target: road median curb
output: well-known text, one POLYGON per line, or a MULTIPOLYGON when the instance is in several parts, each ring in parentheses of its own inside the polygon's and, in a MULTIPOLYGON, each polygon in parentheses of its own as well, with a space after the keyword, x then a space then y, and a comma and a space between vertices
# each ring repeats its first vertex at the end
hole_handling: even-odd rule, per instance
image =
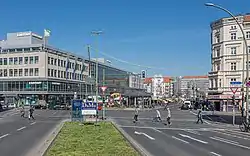
POLYGON ((153 156, 153 155, 149 153, 149 152, 138 143, 126 132, 121 128, 112 120, 110 120, 111 122, 114 126, 123 136, 131 145, 141 156, 153 156))
POLYGON ((44 137, 38 145, 30 151, 29 152, 26 156, 45 156, 45 155, 50 148, 56 138, 61 130, 65 122, 70 121, 70 119, 67 119, 62 121, 53 128, 52 131, 51 131, 44 136, 44 137))

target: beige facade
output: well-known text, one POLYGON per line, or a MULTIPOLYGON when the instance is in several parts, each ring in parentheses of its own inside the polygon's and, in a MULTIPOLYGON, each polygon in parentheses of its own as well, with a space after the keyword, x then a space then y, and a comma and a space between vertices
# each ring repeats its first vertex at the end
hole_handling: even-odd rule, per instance
MULTIPOLYGON (((211 70, 209 73, 209 99, 216 100, 229 100, 232 96, 232 92, 230 88, 231 87, 230 82, 235 82, 237 81, 242 82, 243 68, 246 76, 246 62, 245 47, 242 33, 239 27, 233 18, 223 18, 216 21, 211 24, 211 46, 212 50, 211 59, 211 70)), ((236 18, 242 26, 246 35, 248 46, 250 45, 250 15, 240 15, 236 18)), ((236 91, 236 98, 241 99, 241 93, 239 88, 237 93, 236 91)), ((250 52, 250 48, 248 47, 248 55, 250 52)))

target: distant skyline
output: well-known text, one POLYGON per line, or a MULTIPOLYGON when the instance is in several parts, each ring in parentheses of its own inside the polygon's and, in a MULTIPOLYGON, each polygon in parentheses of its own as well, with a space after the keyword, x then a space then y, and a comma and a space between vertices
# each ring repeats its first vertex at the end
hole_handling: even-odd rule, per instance
MULTIPOLYGON (((90 44, 94 47, 113 57, 135 64, 164 68, 164 70, 156 69, 148 69, 149 76, 160 74, 166 76, 201 75, 205 75, 211 70, 210 58, 211 54, 210 37, 210 23, 223 17, 228 17, 228 15, 222 11, 204 6, 205 2, 212 2, 223 6, 231 11, 236 15, 241 14, 245 14, 249 12, 250 1, 234 1, 216 0, 208 1, 204 0, 182 1, 170 1, 162 0, 154 1, 148 0, 140 1, 128 0, 124 1, 118 0, 111 0, 101 1, 97 0, 85 1, 69 1, 61 2, 45 0, 39 3, 32 0, 21 1, 17 0, 6 0, 1 2, 0 19, 1 17, 0 31, 0 39, 5 39, 7 32, 32 31, 42 35, 45 28, 51 30, 51 36, 49 40, 49 44, 60 49, 66 50, 80 55, 87 56, 86 44, 90 44), (92 30, 101 30, 104 32, 99 38, 90 35, 92 30)), ((106 57, 106 59, 111 60, 113 65, 126 70, 134 72, 139 72, 146 68, 131 65, 106 57)), ((101 53, 97 54, 92 51, 92 57, 104 57, 101 53)))

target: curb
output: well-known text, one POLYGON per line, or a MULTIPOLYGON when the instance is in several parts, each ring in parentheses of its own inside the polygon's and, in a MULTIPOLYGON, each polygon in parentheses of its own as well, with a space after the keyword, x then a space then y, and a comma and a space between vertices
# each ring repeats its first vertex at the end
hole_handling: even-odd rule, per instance
POLYGON ((121 128, 112 120, 110 120, 113 125, 122 135, 132 146, 141 156, 154 156, 151 154, 144 148, 139 144, 126 132, 121 128))
POLYGON ((70 121, 70 119, 67 119, 60 122, 60 123, 56 125, 54 129, 47 134, 45 136, 42 140, 42 142, 37 145, 39 146, 37 146, 29 152, 26 156, 45 156, 45 155, 48 151, 54 141, 58 135, 62 128, 65 122, 70 121))

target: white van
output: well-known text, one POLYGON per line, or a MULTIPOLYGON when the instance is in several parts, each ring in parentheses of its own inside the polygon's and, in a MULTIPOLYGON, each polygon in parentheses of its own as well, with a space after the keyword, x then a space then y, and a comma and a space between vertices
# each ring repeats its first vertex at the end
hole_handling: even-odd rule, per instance
POLYGON ((184 101, 184 105, 188 107, 188 109, 192 109, 192 106, 191 101, 184 101))

